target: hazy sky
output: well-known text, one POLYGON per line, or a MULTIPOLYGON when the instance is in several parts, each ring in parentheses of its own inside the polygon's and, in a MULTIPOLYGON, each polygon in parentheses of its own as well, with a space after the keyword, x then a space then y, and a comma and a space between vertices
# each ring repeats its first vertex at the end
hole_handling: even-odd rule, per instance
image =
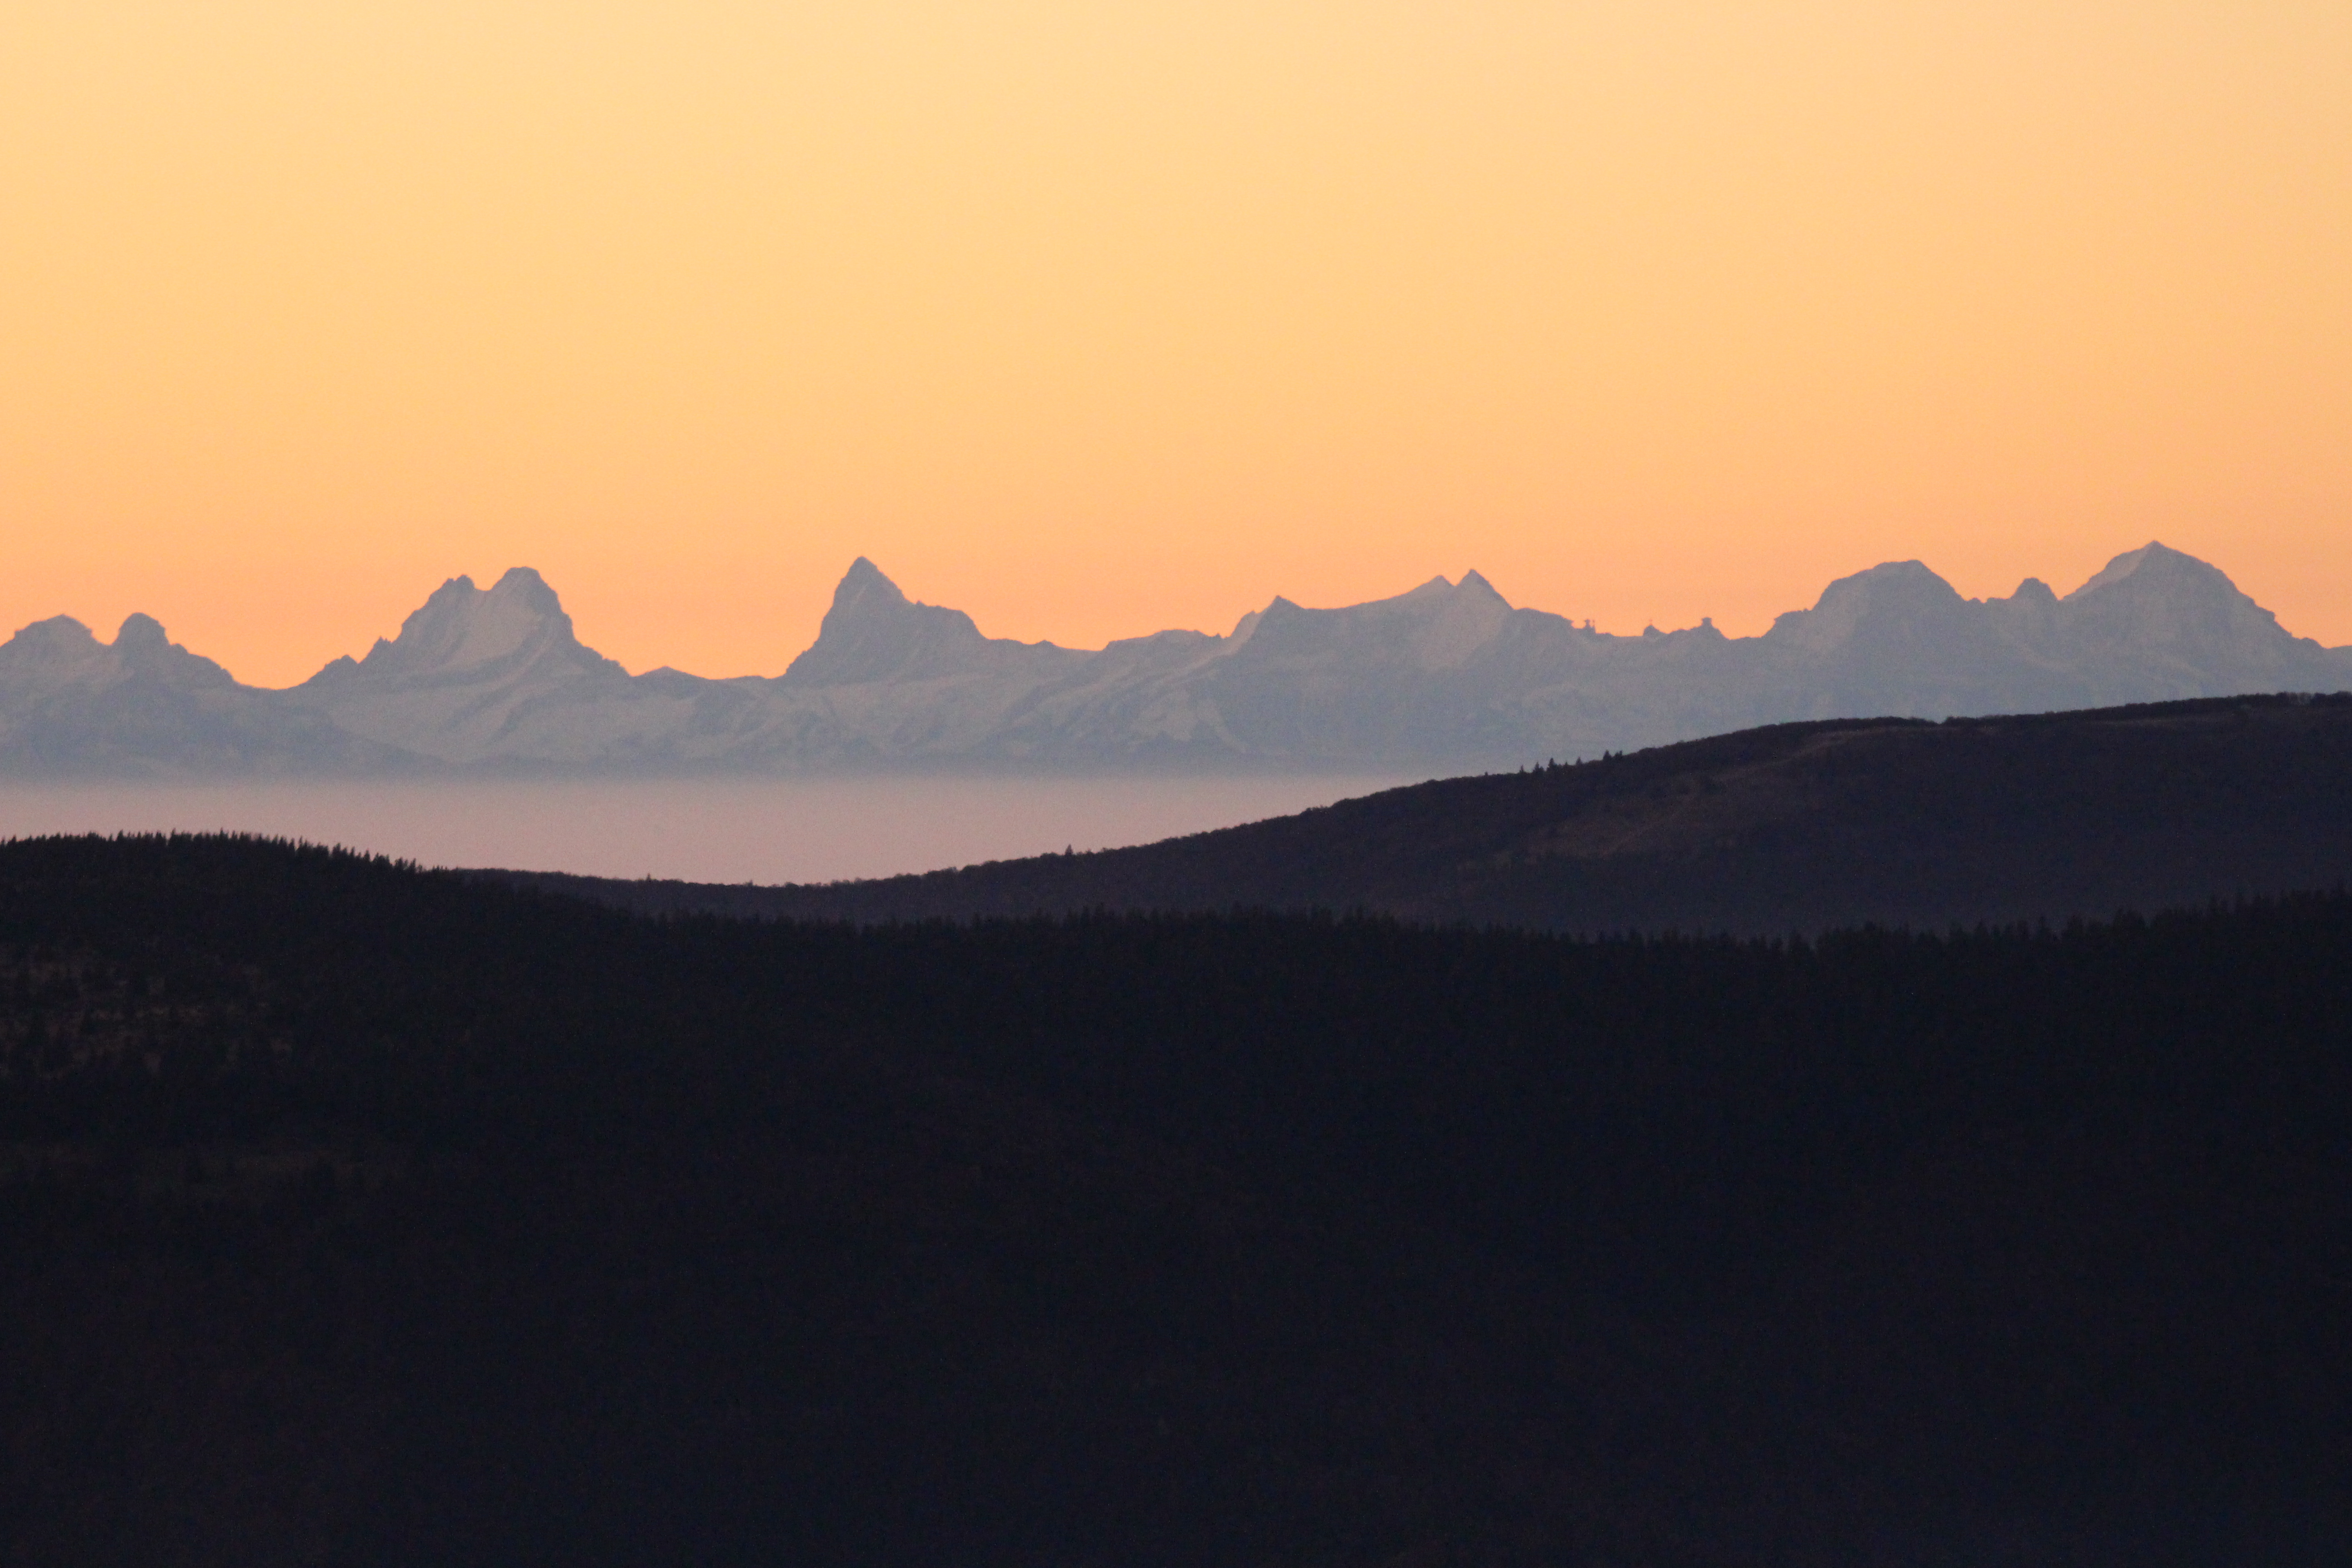
POLYGON ((67 611, 106 630, 136 607, 251 681, 284 682, 393 628, 445 576, 534 564, 560 589, 587 640, 632 667, 772 674, 808 640, 842 567, 868 553, 915 595, 971 609, 987 632, 1083 644, 1177 624, 1221 629, 1277 591, 1307 604, 1349 603, 1478 566, 1511 598, 1627 631, 1697 620, 1750 633, 1845 571, 1916 555, 1978 595, 2042 574, 2062 590, 2151 536, 2217 562, 2298 632, 2352 643, 2352 6, 2344 0, 956 0, 951 4, 565 0, 10 0, 0 25, 0 630, 67 611))

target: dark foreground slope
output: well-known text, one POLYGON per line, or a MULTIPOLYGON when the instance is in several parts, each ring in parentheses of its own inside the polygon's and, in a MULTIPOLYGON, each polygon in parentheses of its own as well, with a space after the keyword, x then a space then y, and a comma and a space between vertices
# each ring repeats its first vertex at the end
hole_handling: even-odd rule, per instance
POLYGON ((1801 945, 1556 938, 1307 918, 1128 918, 872 930, 639 918, 451 877, 247 840, 23 842, 0 848, 0 1555, 22 1563, 1692 1564, 2163 1564, 2324 1562, 2351 1535, 2352 900, 2333 896, 2070 929, 1924 938, 1866 931, 1801 945))
POLYGON ((2334 884, 2352 879, 2352 697, 2278 696, 1948 721, 1862 720, 1775 726, 1583 763, 1413 785, 1287 817, 1130 848, 1005 862, 865 882, 765 888, 496 873, 634 909, 866 921, 1026 914, 1088 910, 1365 909, 1422 921, 1496 921, 1569 931, 1655 930, 1776 933, 1869 921, 1927 926, 2110 913, 2334 884))

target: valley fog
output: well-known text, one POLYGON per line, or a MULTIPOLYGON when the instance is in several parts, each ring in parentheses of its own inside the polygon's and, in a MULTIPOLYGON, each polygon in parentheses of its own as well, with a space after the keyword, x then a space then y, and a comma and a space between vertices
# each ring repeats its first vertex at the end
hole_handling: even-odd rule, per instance
POLYGON ((234 831, 347 847, 436 867, 481 867, 725 882, 803 882, 885 876, 1062 850, 1117 847, 1292 813, 1407 782, 1397 777, 1235 778, 834 778, 614 781, 0 784, 0 839, 58 834, 234 831))

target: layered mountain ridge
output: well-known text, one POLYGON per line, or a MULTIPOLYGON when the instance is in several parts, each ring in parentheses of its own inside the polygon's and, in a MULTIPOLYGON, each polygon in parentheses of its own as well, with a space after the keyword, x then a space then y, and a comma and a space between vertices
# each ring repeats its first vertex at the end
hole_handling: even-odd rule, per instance
POLYGON ((1086 651, 986 637, 966 613, 914 601, 864 557, 842 579, 816 640, 775 678, 705 679, 666 668, 635 676, 582 643, 552 587, 522 567, 483 590, 463 576, 446 582, 389 638, 283 691, 247 687, 135 615, 109 645, 67 616, 34 624, 0 647, 0 773, 138 775, 509 772, 606 773, 992 769, 1205 771, 1386 767, 1458 772, 1591 755, 1787 721, 2043 711, 2178 699, 2352 688, 2352 652, 2294 636, 2212 565, 2154 542, 2124 555, 2063 598, 2033 578, 2006 599, 1966 600, 1921 562, 1889 563, 1832 583, 1812 607, 1783 614, 1763 636, 1732 639, 1711 626, 1622 637, 1510 603, 1475 571, 1365 605, 1317 610, 1277 597, 1224 635, 1171 630, 1086 651))

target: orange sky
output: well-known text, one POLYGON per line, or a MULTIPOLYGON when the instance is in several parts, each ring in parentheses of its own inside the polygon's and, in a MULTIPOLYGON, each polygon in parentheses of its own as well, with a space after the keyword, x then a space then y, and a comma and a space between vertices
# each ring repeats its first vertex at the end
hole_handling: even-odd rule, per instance
POLYGON ((773 674, 810 638, 839 571, 865 552, 918 596, 970 609, 988 632, 1084 645, 1173 625, 1222 628, 1271 595, 1345 604, 1477 566, 1509 597, 1622 630, 1697 620, 1751 633, 1846 571, 1916 555, 1978 595, 2042 574, 2062 590, 2152 536, 2216 562, 2300 633, 2352 643, 2352 10, 2343 0, 961 0, 818 5, 782 0, 13 0, 0 17, 0 631, 63 611, 102 627, 141 608, 249 681, 284 683, 389 631, 445 576, 534 564, 562 591, 586 640, 633 667, 773 674))

